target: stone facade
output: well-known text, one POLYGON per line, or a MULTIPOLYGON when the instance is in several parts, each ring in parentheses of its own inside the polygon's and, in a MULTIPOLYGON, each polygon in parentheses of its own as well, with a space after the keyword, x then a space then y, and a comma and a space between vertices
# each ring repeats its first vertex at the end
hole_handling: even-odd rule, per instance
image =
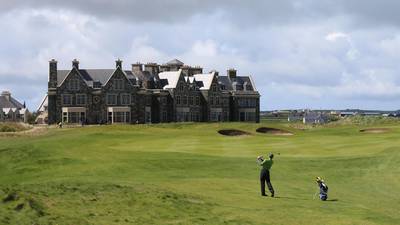
POLYGON ((106 123, 156 123, 193 121, 197 122, 220 121, 244 121, 259 122, 259 95, 250 76, 236 77, 236 73, 226 76, 219 76, 218 72, 214 71, 207 74, 202 74, 203 70, 201 67, 194 67, 188 66, 178 60, 174 60, 162 65, 151 63, 144 64, 138 63, 132 64, 132 70, 122 70, 122 60, 117 60, 115 69, 98 70, 80 69, 78 60, 73 60, 71 70, 57 70, 57 61, 51 59, 49 63, 48 102, 48 124, 61 123, 69 123, 101 124, 106 123))

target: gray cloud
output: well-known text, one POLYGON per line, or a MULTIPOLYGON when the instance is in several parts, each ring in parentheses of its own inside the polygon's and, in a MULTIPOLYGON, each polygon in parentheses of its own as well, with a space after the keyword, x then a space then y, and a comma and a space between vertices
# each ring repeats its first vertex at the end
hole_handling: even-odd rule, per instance
POLYGON ((205 17, 218 12, 222 14, 227 20, 239 25, 243 28, 257 25, 280 24, 306 22, 316 23, 316 21, 334 18, 346 17, 351 18, 348 25, 361 26, 378 26, 382 25, 396 26, 400 25, 400 14, 397 12, 400 7, 400 2, 396 0, 388 0, 382 1, 374 0, 370 1, 358 0, 321 0, 317 1, 309 0, 282 0, 278 1, 270 0, 250 0, 246 1, 238 0, 221 0, 217 1, 211 0, 121 0, 108 1, 104 0, 87 0, 85 1, 73 0, 66 1, 62 0, 38 0, 34 1, 26 0, 16 0, 12 1, 2 0, 0 6, 0 10, 4 12, 20 9, 67 9, 94 16, 103 19, 107 19, 112 18, 126 20, 133 22, 183 23, 187 21, 191 18, 198 15, 205 17))
POLYGON ((307 0, 299 1, 241 1, 237 0, 207 1, 186 1, 182 0, 158 1, 128 1, 116 0, 111 4, 106 0, 96 1, 27 1, 17 0, 0 2, 0 26, 3 30, 0 45, 0 89, 10 89, 19 99, 26 100, 31 109, 35 109, 46 92, 48 60, 56 57, 60 69, 70 68, 72 58, 79 58, 83 68, 113 68, 115 58, 121 57, 127 70, 131 62, 163 62, 176 57, 189 64, 205 66, 206 70, 217 69, 223 74, 227 67, 236 67, 240 74, 252 74, 262 95, 261 109, 288 108, 336 108, 355 107, 397 109, 400 102, 400 90, 399 63, 400 29, 396 27, 399 20, 392 9, 399 8, 397 1, 383 1, 377 7, 377 1, 330 1, 326 0, 316 1, 307 0))

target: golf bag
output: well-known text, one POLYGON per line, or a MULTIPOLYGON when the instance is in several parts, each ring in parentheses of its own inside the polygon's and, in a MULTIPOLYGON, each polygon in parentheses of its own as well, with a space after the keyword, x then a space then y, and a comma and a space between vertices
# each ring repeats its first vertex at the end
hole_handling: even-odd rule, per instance
POLYGON ((328 197, 328 186, 322 181, 320 182, 318 182, 319 187, 320 191, 320 192, 319 196, 322 201, 326 201, 328 197))

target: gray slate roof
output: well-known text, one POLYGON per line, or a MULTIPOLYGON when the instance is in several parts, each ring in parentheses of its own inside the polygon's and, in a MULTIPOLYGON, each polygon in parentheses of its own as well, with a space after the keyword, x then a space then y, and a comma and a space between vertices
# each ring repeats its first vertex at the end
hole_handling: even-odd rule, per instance
POLYGON ((177 59, 174 59, 166 63, 168 65, 176 65, 183 66, 184 64, 184 63, 177 59))
MULTIPOLYGON (((115 70, 116 69, 79 69, 79 71, 85 81, 89 86, 93 86, 93 82, 98 81, 96 82, 100 82, 101 85, 105 85, 106 83, 113 74, 115 70)), ((58 70, 57 73, 57 83, 59 87, 71 70, 58 70)), ((133 81, 133 84, 136 84, 136 80, 137 76, 130 71, 124 71, 130 81, 133 81)))
POLYGON ((244 87, 244 85, 248 85, 252 88, 249 90, 245 90, 248 91, 256 91, 253 83, 252 82, 250 77, 248 76, 237 76, 235 79, 231 80, 230 80, 228 76, 219 76, 218 78, 218 82, 223 85, 224 85, 226 90, 231 90, 229 91, 236 90, 236 87, 234 86, 238 86, 242 88, 243 91, 244 87))
MULTIPOLYGON (((136 71, 124 70, 127 77, 132 83, 138 85, 145 83, 147 87, 145 88, 154 89, 159 89, 164 87, 170 83, 164 78, 162 80, 158 74, 153 74, 148 71, 136 71)), ((218 80, 219 84, 223 85, 227 91, 251 91, 249 92, 257 91, 254 85, 250 76, 238 76, 232 80, 227 76, 218 76, 218 80), (245 90, 244 85, 248 85, 249 89, 245 90)), ((105 85, 116 69, 80 69, 79 71, 85 81, 89 86, 93 87, 93 82, 98 81, 101 85, 105 85)), ((63 81, 71 70, 57 70, 57 78, 58 86, 60 86, 63 81)), ((196 85, 202 87, 206 85, 203 80, 196 80, 196 85)), ((183 64, 180 60, 174 59, 167 63, 172 63, 183 64)))
POLYGON ((9 102, 5 96, 0 96, 0 108, 24 108, 23 104, 22 104, 12 97, 10 97, 10 101, 9 102))

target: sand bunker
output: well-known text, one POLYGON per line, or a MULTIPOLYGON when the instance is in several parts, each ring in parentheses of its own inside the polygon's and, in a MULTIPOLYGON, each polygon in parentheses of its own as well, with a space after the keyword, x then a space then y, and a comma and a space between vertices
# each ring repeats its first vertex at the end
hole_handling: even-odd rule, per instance
POLYGON ((367 129, 361 129, 360 132, 365 133, 375 133, 373 134, 382 133, 386 133, 390 131, 390 129, 386 128, 369 128, 367 129))
POLYGON ((256 130, 256 131, 260 133, 264 133, 276 135, 289 136, 294 134, 288 131, 275 128, 261 127, 256 130))
POLYGON ((218 133, 222 135, 231 136, 235 136, 250 135, 250 133, 244 131, 233 129, 227 129, 223 130, 219 130, 218 133))

